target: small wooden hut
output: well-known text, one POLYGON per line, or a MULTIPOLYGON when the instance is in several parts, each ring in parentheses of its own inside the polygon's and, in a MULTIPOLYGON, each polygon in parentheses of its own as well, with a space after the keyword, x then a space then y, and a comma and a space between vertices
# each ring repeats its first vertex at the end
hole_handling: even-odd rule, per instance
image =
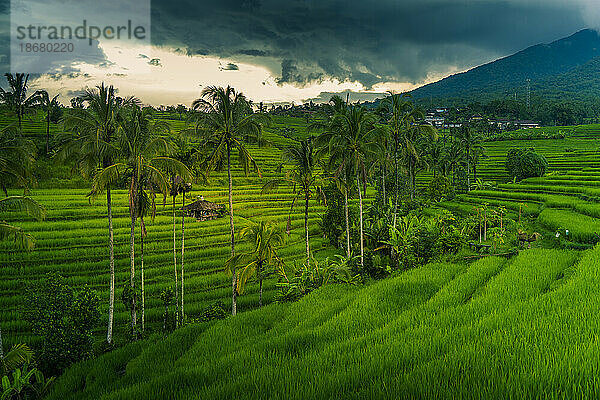
POLYGON ((185 212, 186 216, 194 217, 199 221, 203 221, 215 219, 223 215, 225 211, 225 207, 223 205, 210 202, 202 198, 181 208, 183 212, 185 212))

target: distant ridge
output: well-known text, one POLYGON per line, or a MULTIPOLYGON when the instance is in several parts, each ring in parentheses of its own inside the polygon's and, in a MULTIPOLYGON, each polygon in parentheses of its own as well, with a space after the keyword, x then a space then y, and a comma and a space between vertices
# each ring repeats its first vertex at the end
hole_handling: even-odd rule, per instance
POLYGON ((572 97, 582 98, 592 96, 600 96, 600 61, 600 37, 596 31, 586 28, 572 35, 547 44, 534 45, 514 54, 474 68, 465 72, 455 74, 441 80, 416 89, 411 92, 414 98, 419 99, 431 98, 440 99, 474 99, 481 100, 509 96, 516 92, 523 93, 527 84, 527 79, 531 79, 531 88, 538 95, 545 95, 553 98, 572 97))

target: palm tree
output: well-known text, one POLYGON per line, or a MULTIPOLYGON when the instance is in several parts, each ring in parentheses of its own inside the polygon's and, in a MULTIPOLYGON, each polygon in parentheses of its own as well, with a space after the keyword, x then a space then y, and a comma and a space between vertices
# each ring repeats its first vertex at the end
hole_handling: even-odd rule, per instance
POLYGON ((259 306, 262 306, 263 280, 267 272, 267 267, 274 267, 281 262, 277 254, 277 247, 283 245, 284 241, 284 236, 283 232, 270 222, 261 221, 260 223, 247 226, 240 231, 240 238, 245 239, 252 245, 251 251, 235 255, 229 258, 225 265, 228 272, 233 273, 238 269, 237 290, 242 294, 246 283, 254 274, 259 281, 259 306))
POLYGON ((14 76, 7 72, 5 75, 10 89, 6 91, 0 87, 0 100, 10 108, 14 112, 18 119, 18 127, 20 131, 22 127, 22 119, 24 115, 32 111, 33 111, 35 105, 39 103, 39 96, 37 92, 27 98, 29 74, 17 73, 14 76))
POLYGON ((172 197, 172 210, 173 232, 173 254, 174 268, 175 290, 174 294, 175 298, 175 317, 176 327, 180 326, 179 325, 178 288, 177 264, 176 231, 176 210, 175 212, 176 197, 179 193, 181 188, 181 178, 174 174, 171 180, 171 187, 170 194, 172 197))
MULTIPOLYGON (((22 136, 19 129, 13 126, 8 126, 0 131, 0 185, 6 197, 0 200, 0 211, 6 212, 17 211, 23 211, 38 220, 45 218, 45 209, 37 202, 27 196, 8 196, 8 186, 21 186, 27 194, 30 183, 36 183, 30 170, 34 157, 33 144, 22 136)), ((33 237, 18 227, 0 220, 0 240, 12 240, 16 247, 28 250, 33 249, 35 242, 33 237)))
POLYGON ((399 94, 389 92, 390 95, 382 100, 379 111, 380 113, 389 115, 387 128, 389 136, 393 144, 394 184, 395 189, 394 198, 393 225, 395 228, 397 217, 399 181, 398 183, 399 171, 399 153, 402 148, 403 133, 410 121, 414 120, 413 114, 415 110, 411 102, 407 99, 411 96, 405 93, 399 94))
MULTIPOLYGON (((213 149, 206 159, 206 170, 210 171, 226 163, 228 176, 231 257, 235 256, 235 237, 233 205, 233 184, 231 170, 231 151, 236 148, 238 152, 238 160, 247 175, 251 166, 261 175, 256 163, 244 145, 242 138, 252 136, 259 136, 262 129, 262 124, 268 122, 268 117, 263 114, 256 114, 252 112, 249 102, 242 93, 229 86, 227 88, 212 86, 208 86, 201 93, 201 97, 193 102, 192 109, 202 111, 198 116, 197 131, 203 134, 204 143, 213 149)), ((236 293, 237 289, 237 277, 234 265, 232 276, 232 315, 236 315, 237 311, 236 293)))
POLYGON ((8 187, 22 187, 27 192, 30 185, 35 183, 35 178, 32 172, 33 163, 35 159, 35 145, 24 137, 19 129, 12 124, 0 130, 0 187, 6 196, 8 196, 8 187))
POLYGON ((481 144, 482 140, 482 136, 474 132, 471 127, 464 125, 459 132, 458 139, 463 148, 465 154, 465 158, 467 169, 467 191, 469 191, 471 186, 471 177, 470 175, 472 162, 475 155, 478 158, 484 148, 481 144))
MULTIPOLYGON (((86 178, 92 177, 96 173, 98 168, 104 169, 112 166, 115 153, 115 146, 114 141, 119 119, 123 108, 132 104, 136 104, 140 101, 133 97, 122 99, 116 96, 116 92, 113 86, 106 86, 102 83, 94 89, 88 89, 82 98, 82 102, 87 103, 87 108, 73 108, 63 119, 66 136, 60 140, 64 143, 58 155, 59 160, 69 160, 73 161, 77 170, 86 178)), ((107 207, 109 238, 109 264, 110 274, 109 313, 107 335, 107 342, 112 344, 112 337, 114 314, 115 277, 114 262, 114 240, 112 214, 111 184, 107 183, 105 188, 107 200, 107 207)))
POLYGON ((358 191, 359 201, 360 256, 361 267, 364 262, 363 202, 363 190, 366 194, 367 175, 368 171, 367 164, 376 157, 382 149, 377 139, 381 132, 375 125, 376 119, 374 115, 368 112, 363 107, 348 107, 344 112, 335 114, 327 130, 318 137, 319 142, 326 147, 330 157, 330 164, 337 165, 340 172, 345 175, 349 170, 354 174, 358 191))
POLYGON ((409 114, 406 120, 406 125, 402 131, 401 144, 401 154, 407 169, 410 189, 411 200, 414 200, 416 193, 416 177, 419 167, 422 162, 423 150, 430 142, 437 140, 437 134, 436 129, 432 126, 423 122, 424 115, 422 111, 417 109, 409 114))
MULTIPOLYGON (((31 198, 24 196, 11 196, 0 199, 0 211, 24 211, 30 216, 39 221, 45 218, 46 211, 44 207, 31 198)), ((13 242, 17 248, 32 250, 35 244, 34 238, 20 228, 12 225, 4 221, 0 221, 0 240, 9 240, 13 242)))
MULTIPOLYGON (((335 160, 330 158, 326 166, 328 173, 339 191, 344 197, 344 206, 346 238, 346 256, 348 259, 351 255, 349 213, 348 200, 352 187, 352 173, 346 165, 335 165, 335 160)), ((309 130, 317 130, 326 131, 331 127, 334 117, 338 114, 343 114, 347 112, 348 106, 346 102, 338 95, 333 95, 328 103, 324 105, 320 116, 321 118, 316 120, 309 126, 309 130)), ((318 136, 317 141, 319 147, 316 153, 317 158, 323 158, 329 151, 329 143, 323 143, 323 139, 318 136)))
MULTIPOLYGON (((173 151, 172 158, 181 162, 191 169, 198 179, 206 182, 206 176, 195 168, 200 161, 201 153, 191 141, 193 130, 184 130, 176 132, 172 137, 173 151)), ((182 213, 181 232, 181 290, 181 318, 184 319, 184 266, 185 244, 185 213, 182 213)), ((171 189, 171 195, 176 196, 173 189, 177 189, 177 193, 182 193, 182 207, 185 207, 185 194, 191 190, 191 183, 185 182, 177 175, 172 178, 175 183, 171 189)), ((176 260, 175 235, 175 201, 173 202, 174 242, 174 260, 176 260)), ((177 306, 177 273, 175 268, 175 290, 176 308, 177 306)), ((178 317, 176 312, 176 324, 178 324, 178 317)))
POLYGON ((48 155, 49 151, 50 126, 50 122, 51 114, 52 110, 59 106, 57 99, 59 96, 58 94, 51 99, 50 98, 48 92, 45 90, 40 90, 36 92, 38 96, 39 100, 39 104, 43 107, 46 113, 46 152, 48 155))
MULTIPOLYGON (((128 192, 130 219, 130 283, 133 293, 135 293, 135 223, 140 213, 139 206, 142 185, 146 182, 166 197, 169 192, 169 184, 168 173, 177 173, 187 178, 191 178, 191 173, 181 162, 163 155, 171 153, 171 146, 167 140, 158 134, 168 132, 169 126, 163 121, 151 119, 151 110, 147 109, 140 110, 136 105, 128 109, 118 126, 119 140, 118 149, 122 160, 103 169, 94 178, 91 195, 96 196, 113 183, 122 175, 128 176, 129 188, 128 192)), ((132 299, 131 316, 131 327, 133 336, 136 336, 137 315, 135 294, 132 299)))
MULTIPOLYGON (((290 208, 291 213, 298 199, 304 200, 304 224, 307 265, 308 266, 310 262, 310 252, 308 223, 309 207, 309 201, 316 191, 320 198, 322 195, 321 185, 322 181, 320 174, 317 173, 317 164, 315 160, 314 148, 311 139, 303 140, 297 145, 290 146, 285 149, 282 155, 284 162, 291 165, 292 169, 287 172, 284 178, 276 179, 272 180, 264 185, 262 189, 263 193, 271 191, 275 189, 282 184, 288 184, 293 186, 295 195, 290 208)), ((290 223, 291 214, 288 218, 288 226, 290 223)))
POLYGON ((430 143, 426 151, 426 162, 433 173, 434 179, 438 173, 445 177, 446 173, 446 147, 444 142, 440 140, 430 143))

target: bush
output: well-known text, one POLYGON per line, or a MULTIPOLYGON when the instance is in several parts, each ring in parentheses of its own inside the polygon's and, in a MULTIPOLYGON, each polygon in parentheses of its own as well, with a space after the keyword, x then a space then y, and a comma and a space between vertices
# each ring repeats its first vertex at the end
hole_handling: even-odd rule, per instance
POLYGON ((93 346, 92 329, 96 327, 100 318, 98 295, 86 286, 76 294, 60 275, 50 272, 44 280, 30 287, 27 292, 24 308, 24 317, 31 327, 34 334, 42 336, 41 347, 36 353, 41 370, 50 375, 58 375, 65 369, 73 363, 90 357, 93 353, 93 346))
POLYGON ((518 180, 533 177, 540 177, 544 175, 548 167, 548 163, 545 157, 537 153, 532 148, 524 149, 511 149, 508 151, 505 165, 507 171, 511 177, 514 177, 518 180))
MULTIPOLYGON (((345 220, 344 197, 333 182, 324 189, 325 196, 327 200, 327 208, 322 216, 321 223, 322 232, 333 247, 340 248, 345 246, 346 227, 345 220)), ((352 230, 352 221, 356 220, 358 213, 356 205, 349 205, 349 219, 352 230)), ((351 233, 351 237, 357 237, 351 233)))
POLYGON ((438 252, 444 254, 456 254, 462 247, 466 242, 464 236, 458 228, 452 226, 444 232, 442 232, 438 238, 436 245, 438 252))
POLYGON ((226 318, 229 314, 226 307, 224 303, 220 301, 218 301, 205 308, 202 312, 198 319, 199 322, 205 322, 222 319, 226 318))
POLYGON ((278 302, 294 301, 322 286, 334 283, 342 283, 354 285, 361 282, 360 275, 353 274, 351 267, 357 257, 344 257, 340 255, 335 255, 332 259, 328 257, 321 261, 312 258, 309 266, 304 264, 296 270, 293 276, 287 276, 284 270, 279 271, 280 277, 279 281, 276 285, 278 289, 275 299, 278 302))
POLYGON ((455 191, 450 180, 446 177, 439 175, 431 180, 428 186, 427 192, 429 199, 439 202, 445 200, 452 200, 455 196, 455 191))

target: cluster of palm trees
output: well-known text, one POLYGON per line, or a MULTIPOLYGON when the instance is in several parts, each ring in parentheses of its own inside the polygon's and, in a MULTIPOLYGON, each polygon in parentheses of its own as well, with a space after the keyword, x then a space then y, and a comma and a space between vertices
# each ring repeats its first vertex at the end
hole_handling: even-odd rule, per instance
POLYGON ((128 189, 128 204, 130 220, 130 289, 128 298, 131 317, 131 333, 137 336, 137 312, 135 240, 136 223, 139 219, 140 236, 141 314, 142 331, 145 326, 145 306, 143 248, 146 231, 145 217, 154 218, 156 211, 156 196, 161 193, 165 199, 171 188, 171 176, 177 176, 189 183, 193 178, 188 166, 171 156, 175 150, 167 135, 170 127, 163 121, 154 119, 149 109, 139 107, 139 100, 135 98, 121 98, 117 96, 114 87, 102 84, 92 89, 88 89, 82 98, 86 108, 76 108, 67 113, 63 121, 65 133, 61 139, 62 145, 58 155, 60 160, 72 162, 83 176, 92 180, 91 199, 106 193, 109 237, 109 257, 110 279, 109 316, 107 342, 112 343, 115 284, 114 251, 114 237, 112 221, 112 201, 111 190, 124 181, 128 189))
POLYGON ((0 89, 0 102, 9 107, 17 118, 18 124, 18 129, 22 130, 22 121, 25 116, 34 112, 40 107, 45 113, 46 131, 46 153, 50 153, 50 125, 52 112, 60 108, 58 100, 58 94, 51 98, 47 91, 43 90, 39 90, 28 96, 28 90, 29 74, 18 73, 14 75, 7 73, 5 75, 8 85, 8 90, 0 89))
MULTIPOLYGON (((206 87, 192 105, 191 128, 176 135, 169 135, 169 127, 164 121, 153 119, 151 109, 141 107, 136 97, 120 98, 113 87, 102 84, 87 91, 80 98, 83 106, 68 110, 62 120, 65 133, 60 136, 57 160, 72 163, 80 174, 92 182, 90 199, 106 194, 108 229, 110 285, 107 342, 111 344, 113 335, 115 284, 114 242, 111 189, 127 184, 130 221, 130 277, 128 285, 132 335, 137 335, 137 315, 135 234, 138 221, 140 230, 141 324, 144 330, 145 314, 143 248, 146 235, 146 219, 155 216, 157 195, 172 196, 174 221, 174 274, 178 321, 184 317, 184 243, 185 219, 182 219, 180 271, 178 275, 175 217, 175 197, 185 193, 189 182, 210 177, 211 171, 227 169, 230 235, 230 258, 226 265, 232 276, 232 316, 237 313, 237 296, 250 276, 256 275, 260 283, 260 300, 262 304, 262 282, 267 264, 280 262, 275 248, 283 243, 284 235, 271 224, 259 224, 242 229, 240 237, 254 243, 253 252, 236 254, 236 233, 234 219, 234 195, 232 165, 236 160, 246 174, 253 171, 261 175, 259 167, 246 146, 250 143, 261 146, 270 144, 262 137, 262 127, 271 120, 267 114, 254 112, 245 96, 231 87, 206 87)), ((282 168, 287 169, 283 177, 268 182, 262 187, 265 194, 284 184, 292 186, 295 194, 290 209, 291 214, 298 202, 303 204, 306 265, 310 266, 311 256, 308 220, 311 200, 327 202, 322 189, 327 182, 333 182, 343 196, 346 231, 346 257, 351 257, 349 200, 356 192, 359 206, 360 264, 364 263, 363 203, 367 186, 377 172, 383 177, 384 205, 387 201, 385 190, 386 176, 393 175, 394 191, 391 197, 395 227, 399 201, 399 179, 405 174, 411 200, 416 196, 416 175, 425 168, 447 175, 466 160, 467 176, 481 154, 481 139, 467 128, 447 141, 439 139, 435 129, 424 122, 423 112, 412 104, 406 95, 391 93, 374 113, 334 96, 310 127, 317 134, 283 149, 282 168), (450 157, 459 148, 460 157, 450 157)), ((19 169, 33 159, 33 152, 20 133, 23 116, 34 107, 43 107, 47 121, 46 148, 49 152, 49 129, 50 113, 58 99, 41 90, 27 97, 28 76, 7 74, 9 90, 0 90, 0 99, 12 109, 19 119, 14 135, 4 134, 0 143, 0 183, 3 189, 15 183, 28 181, 26 169, 19 169)), ((0 201, 0 208, 18 207, 41 219, 44 210, 30 198, 13 196, 0 201)), ((0 222, 0 236, 19 238, 27 247, 33 238, 16 228, 0 222)), ((288 217, 288 235, 292 222, 288 217)))

